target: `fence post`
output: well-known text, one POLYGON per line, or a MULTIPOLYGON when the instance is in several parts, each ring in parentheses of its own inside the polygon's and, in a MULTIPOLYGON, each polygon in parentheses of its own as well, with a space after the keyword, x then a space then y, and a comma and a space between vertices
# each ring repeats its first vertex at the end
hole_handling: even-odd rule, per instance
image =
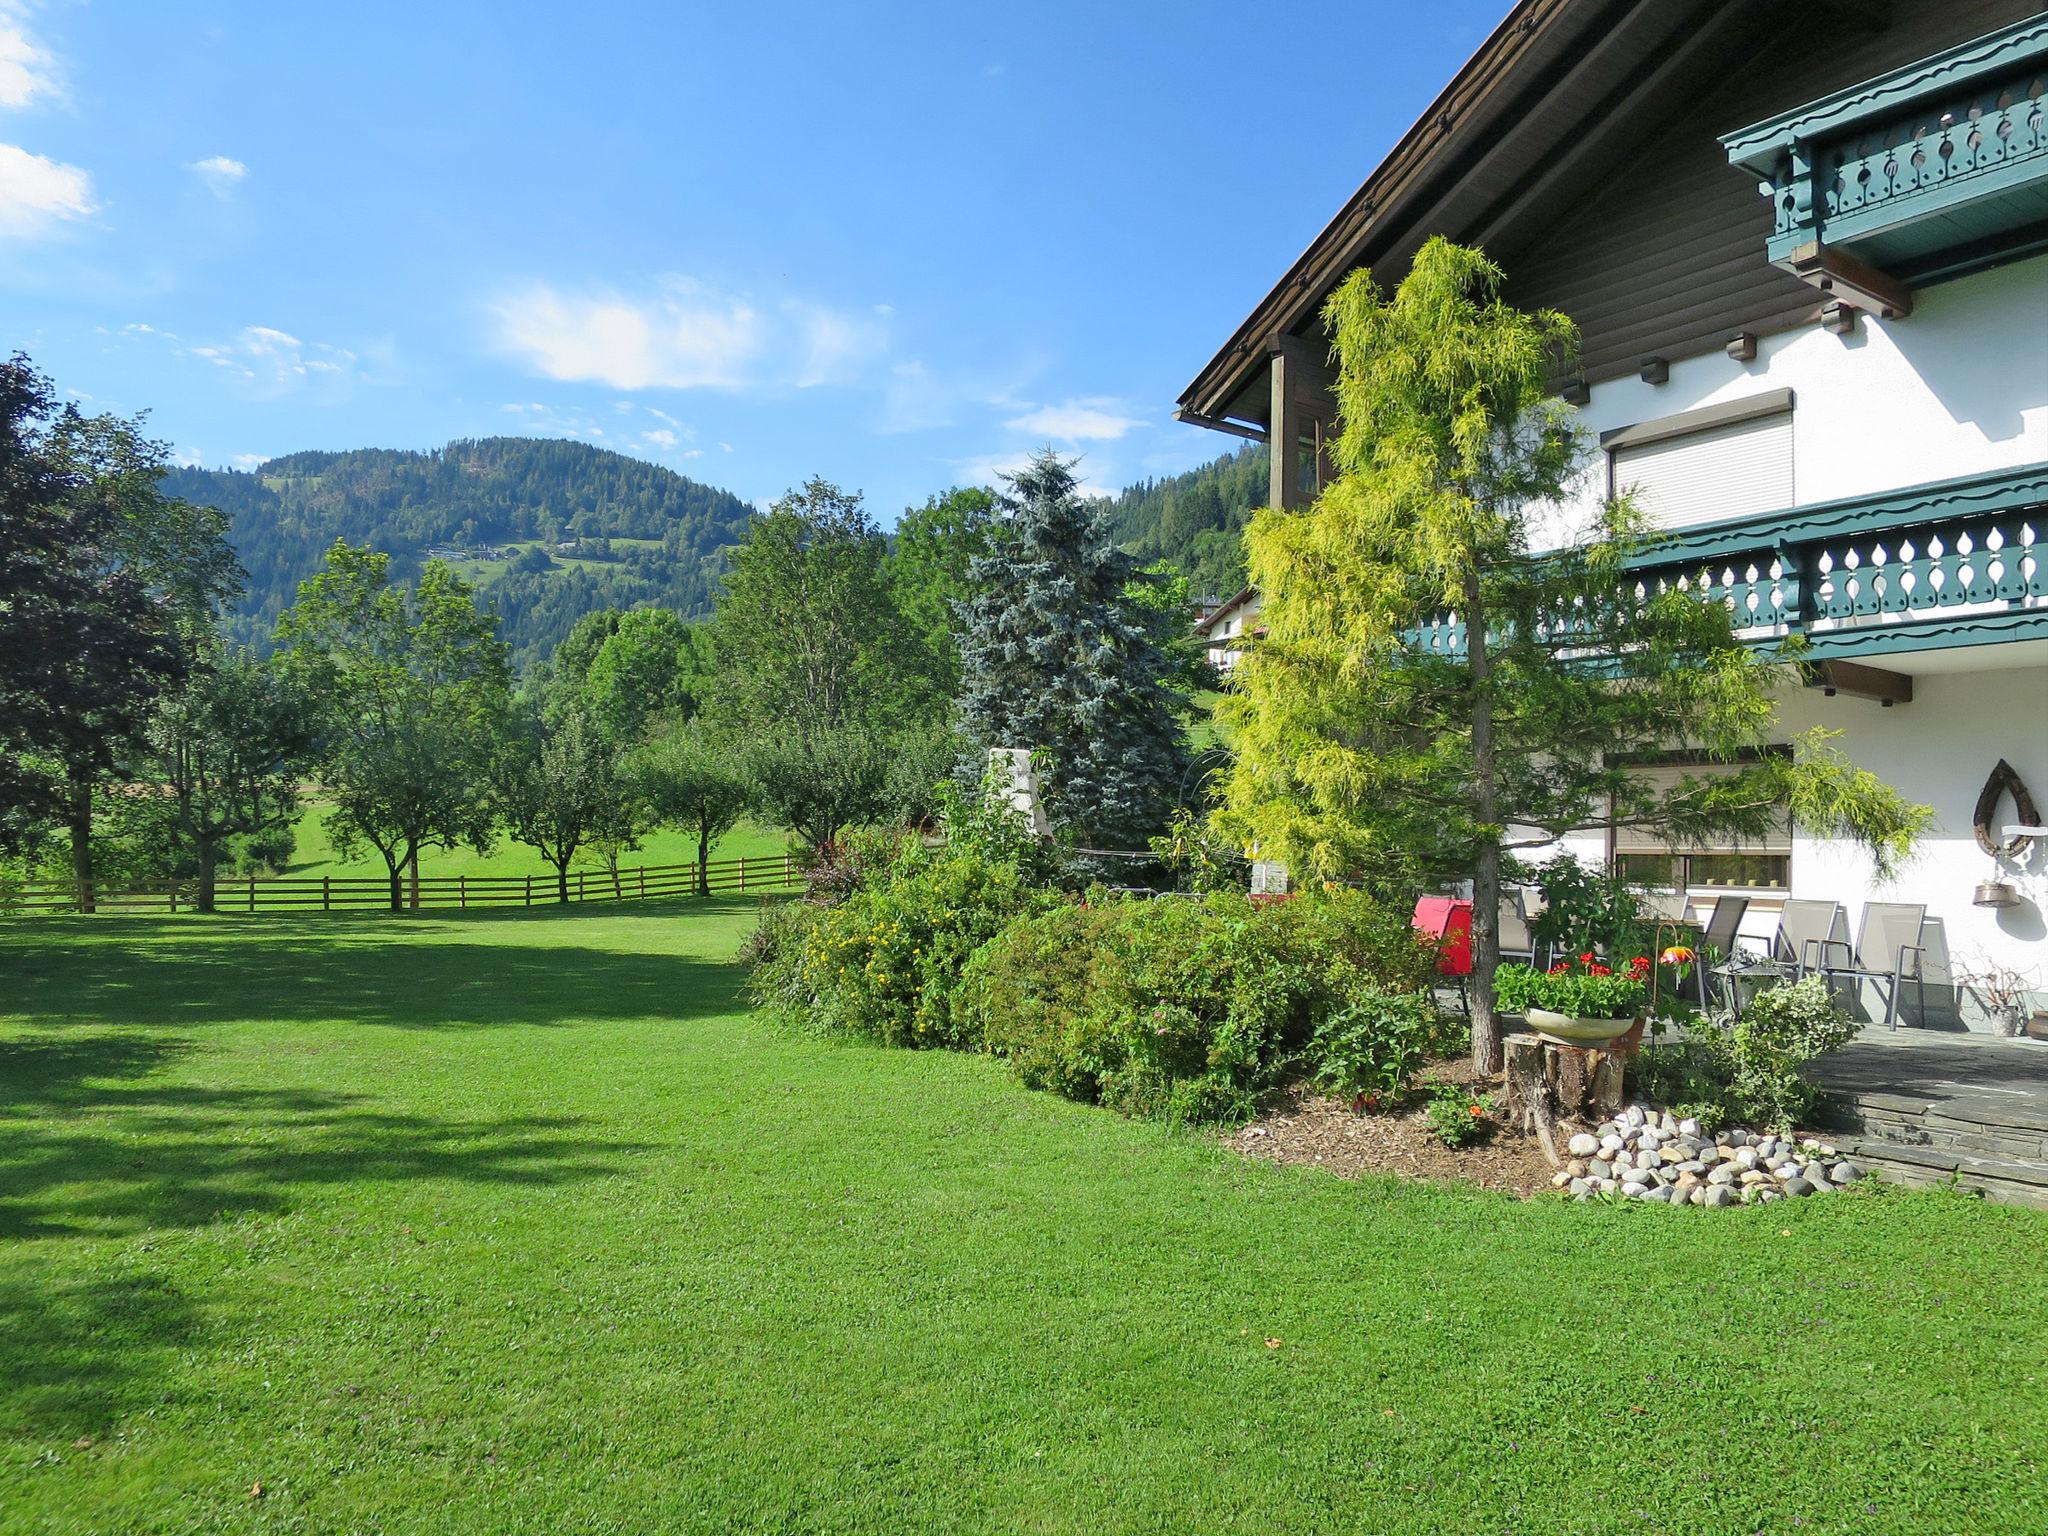
POLYGON ((533 901, 533 876, 529 873, 525 878, 524 905, 530 907, 533 901))
POLYGON ((738 861, 738 878, 739 890, 743 893, 747 887, 746 862, 744 856, 739 856, 738 861))
POLYGON ((642 900, 646 898, 646 866, 639 866, 638 875, 639 896, 642 900))
POLYGON ((466 874, 458 874, 458 907, 466 910, 466 874))
POLYGON ((323 911, 330 911, 332 906, 331 897, 331 876, 322 876, 322 891, 321 895, 323 911))
POLYGON ((256 878, 253 873, 248 876, 247 899, 247 911, 253 914, 256 909, 256 878))

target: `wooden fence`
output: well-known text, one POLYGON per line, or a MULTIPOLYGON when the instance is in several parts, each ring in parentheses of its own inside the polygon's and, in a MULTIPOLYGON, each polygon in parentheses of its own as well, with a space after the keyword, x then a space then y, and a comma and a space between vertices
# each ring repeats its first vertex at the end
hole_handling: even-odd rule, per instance
MULTIPOLYGON (((216 881, 215 907, 218 912, 249 913, 284 911, 390 909, 390 883, 383 877, 282 877, 232 877, 216 881)), ((441 910, 555 904, 558 900, 557 876, 549 872, 522 876, 478 874, 401 878, 401 893, 408 909, 441 910)), ((695 862, 608 870, 576 869, 567 877, 570 902, 631 900, 698 895, 700 873, 695 862)), ((710 894, 790 891, 802 885, 802 867, 792 855, 776 855, 709 861, 703 872, 710 894)), ((185 880, 136 885, 94 885, 92 904, 96 910, 122 913, 193 910, 196 904, 196 881, 185 880)), ((0 882, 0 914, 80 912, 80 887, 69 881, 0 882)))

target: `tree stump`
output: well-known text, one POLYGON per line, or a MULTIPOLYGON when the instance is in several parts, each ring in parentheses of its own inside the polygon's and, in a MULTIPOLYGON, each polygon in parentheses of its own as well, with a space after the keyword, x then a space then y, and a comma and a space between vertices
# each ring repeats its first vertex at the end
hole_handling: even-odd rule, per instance
POLYGON ((1562 1120, 1579 1119, 1598 1123, 1621 1113, 1625 1088, 1625 1051, 1558 1044, 1529 1033, 1510 1034, 1504 1045, 1509 1117, 1535 1136, 1554 1165, 1562 1162, 1556 1146, 1556 1129, 1562 1120))

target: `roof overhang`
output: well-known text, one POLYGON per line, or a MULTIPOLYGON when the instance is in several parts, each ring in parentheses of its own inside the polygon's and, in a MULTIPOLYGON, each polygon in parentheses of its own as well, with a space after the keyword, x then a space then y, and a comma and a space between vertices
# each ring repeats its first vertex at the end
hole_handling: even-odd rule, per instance
MULTIPOLYGON (((1582 191, 1639 147, 1644 113, 1739 59, 1760 25, 1784 14, 1759 0, 1518 0, 1507 16, 1179 397, 1178 419, 1260 438, 1267 424, 1269 360, 1286 338, 1319 336, 1320 313, 1329 295, 1347 274, 1363 265, 1396 282, 1423 241, 1435 233, 1482 246, 1497 258, 1539 230, 1558 203, 1582 191)), ((1838 12, 1846 0, 1811 0, 1816 14, 1838 12)))

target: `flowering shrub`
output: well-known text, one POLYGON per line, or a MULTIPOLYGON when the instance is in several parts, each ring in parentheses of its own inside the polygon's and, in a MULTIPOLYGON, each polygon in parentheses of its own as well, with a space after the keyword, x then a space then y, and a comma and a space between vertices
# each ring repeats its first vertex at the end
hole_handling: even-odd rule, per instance
POLYGON ((1431 1132, 1444 1144, 1453 1148, 1462 1147, 1481 1137, 1489 1128, 1487 1117, 1493 1107, 1491 1098, 1476 1096, 1458 1085, 1445 1083, 1434 1086, 1425 1112, 1431 1132))
POLYGON ((970 1043, 959 1034, 954 1015, 953 995, 969 956, 1015 915, 1043 907, 1052 898, 1029 885, 1015 865, 962 851, 926 849, 914 839, 904 841, 887 864, 870 870, 836 905, 789 904, 777 920, 773 940, 758 947, 752 986, 756 999, 794 1023, 905 1046, 955 1046, 970 1043))
POLYGON ((1611 1019, 1631 1017, 1644 1005, 1652 961, 1640 955, 1618 970, 1602 962, 1589 950, 1570 960, 1561 961, 1545 972, 1520 964, 1500 966, 1495 974, 1496 999, 1503 1012, 1524 1013, 1533 1007, 1576 1018, 1611 1019))

